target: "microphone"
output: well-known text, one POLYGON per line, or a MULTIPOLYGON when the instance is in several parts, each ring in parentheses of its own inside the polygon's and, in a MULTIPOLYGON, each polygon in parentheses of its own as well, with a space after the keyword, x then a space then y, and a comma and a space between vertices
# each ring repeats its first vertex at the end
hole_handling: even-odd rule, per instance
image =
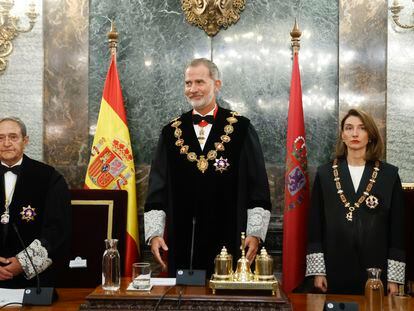
POLYGON ((51 305, 53 301, 56 297, 55 291, 53 287, 40 287, 40 280, 39 275, 35 266, 33 263, 32 259, 28 252, 21 236, 15 223, 12 223, 13 228, 17 236, 19 241, 25 252, 27 257, 29 260, 31 265, 34 270, 36 279, 36 287, 30 287, 25 289, 23 299, 23 305, 51 305))
POLYGON ((194 244, 195 231, 196 219, 193 215, 192 224, 192 235, 191 242, 190 261, 190 265, 189 270, 183 269, 178 269, 176 273, 176 284, 179 285, 205 286, 206 278, 206 270, 193 270, 193 266, 194 244))

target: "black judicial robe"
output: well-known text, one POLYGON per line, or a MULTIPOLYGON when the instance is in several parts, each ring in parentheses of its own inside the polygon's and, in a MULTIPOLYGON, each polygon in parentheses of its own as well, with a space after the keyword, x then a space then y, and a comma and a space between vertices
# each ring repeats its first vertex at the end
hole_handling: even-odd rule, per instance
MULTIPOLYGON (((350 294, 363 294, 367 276, 366 269, 374 267, 382 269, 381 277, 386 293, 387 283, 387 258, 405 263, 404 226, 404 207, 402 187, 398 172, 398 168, 384 162, 380 162, 380 170, 370 194, 379 199, 379 205, 374 209, 369 209, 364 202, 360 207, 353 212, 353 221, 349 222, 345 217, 348 210, 340 200, 334 181, 331 162, 318 168, 314 183, 309 217, 308 254, 315 253, 324 253, 327 280, 329 293, 350 294)), ((342 188, 347 199, 353 205, 364 192, 372 174, 375 162, 367 162, 356 194, 355 192, 346 159, 341 159, 338 168, 342 188)))
MULTIPOLYGON (((180 154, 179 149, 175 144, 177 139, 174 135, 175 128, 171 127, 172 122, 163 128, 151 170, 149 185, 149 191, 144 211, 157 210, 163 210, 166 214, 166 235, 167 235, 169 275, 174 276, 177 268, 188 268, 190 263, 190 256, 193 215, 196 219, 193 269, 206 269, 209 274, 213 272, 215 257, 224 245, 237 261, 240 256, 240 233, 246 230, 247 210, 256 207, 261 207, 270 211, 271 206, 268 181, 263 157, 258 137, 248 118, 237 116, 238 122, 233 124, 234 132, 230 135, 231 141, 225 144, 225 150, 218 152, 217 160, 221 157, 227 160, 230 165, 224 172, 216 171, 214 165, 215 161, 209 161, 209 168, 203 174, 197 167, 196 162, 190 162, 184 154, 180 154)), ((182 134, 185 144, 189 146, 189 151, 207 157, 208 150, 215 150, 214 143, 221 141, 220 136, 225 134, 223 129, 228 123, 225 118, 232 116, 229 110, 219 107, 210 133, 202 152, 196 136, 191 119, 192 111, 187 112, 180 117, 182 134)))
MULTIPOLYGON (((11 224, 15 223, 22 238, 27 248, 33 240, 38 239, 48 252, 48 256, 53 262, 67 249, 69 240, 71 215, 70 210, 70 197, 67 185, 63 177, 52 167, 43 163, 33 160, 24 155, 21 167, 21 171, 17 178, 15 189, 11 204, 9 208, 10 212, 10 220, 9 224, 0 224, 0 256, 5 257, 13 257, 23 250, 23 249, 11 224), (22 208, 30 206, 35 209, 36 215, 33 220, 29 221, 23 220, 21 214, 22 208)), ((30 280, 26 280, 23 273, 11 280, 5 281, 0 281, 0 287, 7 288, 24 288, 30 286, 35 286, 36 281, 35 277, 30 280)), ((54 265, 52 265, 40 274, 40 280, 41 286, 53 286, 54 280, 54 265)), ((4 176, 0 177, 0 197, 3 203, 5 199, 4 188, 4 176)), ((4 204, 2 207, 1 213, 4 213, 4 204)))

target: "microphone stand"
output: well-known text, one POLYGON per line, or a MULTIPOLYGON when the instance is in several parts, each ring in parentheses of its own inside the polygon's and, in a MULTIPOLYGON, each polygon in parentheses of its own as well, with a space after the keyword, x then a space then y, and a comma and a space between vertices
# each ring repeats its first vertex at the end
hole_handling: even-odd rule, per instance
POLYGON ((27 250, 26 246, 21 236, 15 223, 12 223, 13 228, 17 236, 19 241, 25 252, 35 273, 36 281, 36 288, 30 287, 25 289, 23 299, 23 305, 51 305, 53 301, 56 297, 55 291, 53 287, 40 287, 40 279, 39 275, 30 255, 27 250))
POLYGON ((176 273, 176 284, 179 285, 205 286, 206 278, 206 270, 193 270, 194 243, 195 237, 195 230, 196 220, 195 215, 192 220, 192 236, 191 240, 190 261, 190 265, 189 270, 185 269, 178 269, 176 273))

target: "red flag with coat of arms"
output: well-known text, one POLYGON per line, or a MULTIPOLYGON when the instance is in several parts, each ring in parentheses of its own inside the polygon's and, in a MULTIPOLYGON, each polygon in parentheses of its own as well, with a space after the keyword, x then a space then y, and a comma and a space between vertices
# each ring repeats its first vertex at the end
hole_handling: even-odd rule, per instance
POLYGON ((85 180, 85 188, 94 189, 122 189, 128 192, 127 223, 126 242, 125 267, 124 276, 131 276, 132 263, 136 262, 139 256, 138 216, 137 205, 135 175, 135 168, 130 138, 119 78, 116 65, 116 57, 113 53, 111 60, 104 87, 98 119, 88 167, 85 180))
POLYGON ((309 180, 307 170, 307 154, 302 99, 302 95, 298 56, 297 51, 294 53, 289 106, 287 136, 286 153, 285 192, 285 203, 283 223, 283 248, 282 271, 283 273, 282 286, 285 293, 289 293, 298 286, 300 285, 304 278, 305 272, 305 264, 307 237, 307 221, 309 201, 309 180))

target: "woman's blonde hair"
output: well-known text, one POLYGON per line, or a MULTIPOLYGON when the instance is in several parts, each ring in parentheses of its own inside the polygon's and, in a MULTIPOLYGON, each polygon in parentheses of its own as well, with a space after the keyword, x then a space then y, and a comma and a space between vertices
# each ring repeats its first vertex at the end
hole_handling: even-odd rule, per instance
POLYGON ((347 153, 347 147, 342 139, 342 135, 344 128, 345 122, 350 116, 354 116, 359 118, 363 123, 368 134, 368 142, 366 150, 365 160, 369 161, 373 161, 382 159, 384 151, 384 144, 382 138, 380 134, 377 126, 372 116, 362 110, 358 109, 350 109, 346 115, 342 118, 339 134, 337 139, 336 148, 336 157, 341 158, 346 157, 347 153))

